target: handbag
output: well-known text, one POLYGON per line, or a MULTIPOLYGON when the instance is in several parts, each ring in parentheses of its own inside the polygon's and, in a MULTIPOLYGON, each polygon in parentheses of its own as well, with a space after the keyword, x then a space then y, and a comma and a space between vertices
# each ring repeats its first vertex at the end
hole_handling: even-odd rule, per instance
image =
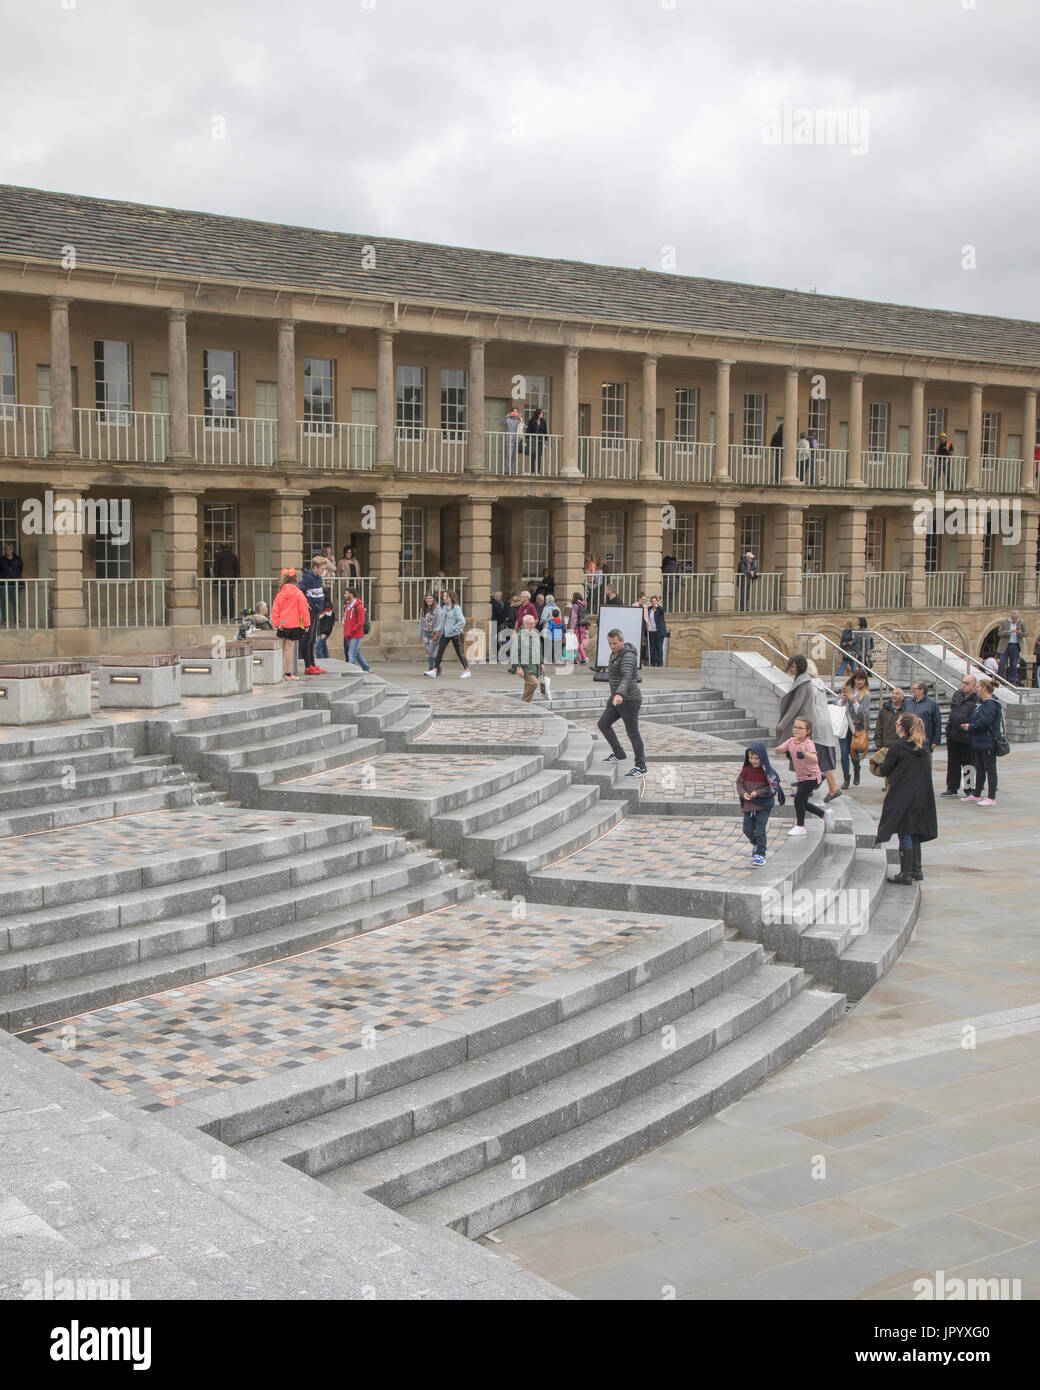
POLYGON ((869 747, 869 737, 866 729, 858 729, 853 732, 850 747, 850 751, 854 753, 862 754, 867 752, 869 747))
POLYGON ((888 753, 888 748, 886 746, 876 750, 869 759, 868 764, 870 770, 872 774, 879 777, 882 775, 880 769, 888 753))
POLYGON ((1007 738, 1005 728, 1003 707, 1001 707, 999 732, 995 737, 995 753, 996 757, 1004 757, 1010 753, 1010 745, 1007 738))

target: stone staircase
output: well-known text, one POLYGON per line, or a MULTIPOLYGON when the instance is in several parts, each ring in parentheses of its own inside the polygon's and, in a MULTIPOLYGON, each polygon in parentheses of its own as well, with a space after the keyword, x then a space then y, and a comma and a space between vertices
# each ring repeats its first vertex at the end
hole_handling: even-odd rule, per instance
MULTIPOLYGON (((744 742, 771 737, 772 731, 758 724, 721 692, 716 690, 694 689, 674 691, 647 689, 648 677, 642 688, 641 722, 662 722, 735 742, 744 742)), ((576 689, 558 690, 561 681, 557 680, 551 687, 553 694, 549 706, 554 712, 571 719, 598 717, 604 706, 608 689, 602 682, 576 689)))

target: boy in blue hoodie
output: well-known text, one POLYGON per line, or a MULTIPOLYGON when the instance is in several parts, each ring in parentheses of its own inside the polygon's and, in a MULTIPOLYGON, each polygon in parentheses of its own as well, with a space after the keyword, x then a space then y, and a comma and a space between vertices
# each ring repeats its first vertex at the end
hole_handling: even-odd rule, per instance
POLYGON ((737 795, 743 814, 743 832, 752 844, 752 863, 756 868, 766 863, 766 830, 769 816, 774 804, 784 804, 785 798, 779 778, 769 761, 765 744, 757 741, 746 748, 742 769, 736 780, 737 795))

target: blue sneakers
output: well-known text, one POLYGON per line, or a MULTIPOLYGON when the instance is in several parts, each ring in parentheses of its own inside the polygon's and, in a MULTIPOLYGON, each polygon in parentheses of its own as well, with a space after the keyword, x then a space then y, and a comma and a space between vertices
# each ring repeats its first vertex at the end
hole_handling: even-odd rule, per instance
POLYGON ((766 862, 766 857, 757 853, 752 855, 752 862, 753 866, 758 867, 763 866, 766 862))

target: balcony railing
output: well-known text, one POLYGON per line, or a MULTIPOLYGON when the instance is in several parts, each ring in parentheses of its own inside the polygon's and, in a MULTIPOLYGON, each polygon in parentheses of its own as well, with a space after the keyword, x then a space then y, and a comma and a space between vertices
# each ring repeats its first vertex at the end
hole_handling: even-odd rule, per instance
POLYGON ((396 432, 395 459, 396 466, 400 471, 442 474, 461 474, 465 469, 468 434, 466 430, 448 430, 413 427, 399 427, 396 432))
POLYGON ((197 463, 205 465, 239 466, 244 465, 273 466, 277 459, 277 420, 250 418, 236 416, 220 417, 189 416, 189 437, 193 454, 197 463))
POLYGON ((925 603, 927 607, 961 607, 963 603, 964 575, 963 571, 942 572, 936 571, 925 574, 925 603))
POLYGON ((41 629, 49 627, 49 591, 50 579, 23 579, 19 580, 0 580, 0 631, 41 629))
MULTIPOLYGON (((402 598, 402 617, 404 621, 418 621, 423 606, 425 595, 430 592, 439 600, 441 593, 446 590, 455 593, 465 614, 464 592, 467 581, 461 577, 425 576, 401 577, 400 582, 402 598)), ((466 614, 470 620, 474 615, 466 614)))
POLYGON ((578 441, 579 449, 579 468, 586 477, 610 480, 634 479, 638 477, 639 469, 640 440, 617 437, 602 437, 580 436, 578 441))
POLYGON ((662 591, 661 596, 666 613, 683 615, 704 614, 711 612, 713 575, 709 574, 664 574, 661 579, 662 591))
POLYGON ((843 610, 846 606, 847 579, 848 575, 844 572, 803 572, 802 583, 803 612, 810 613, 843 610))
POLYGON ((846 484, 848 450, 844 449, 818 448, 811 453, 809 466, 802 464, 799 472, 807 486, 828 487, 842 487, 846 484))
POLYGON ((783 587, 783 572, 761 572, 756 579, 739 573, 734 574, 735 607, 742 612, 778 612, 782 610, 783 587))
MULTIPOLYGON (((201 622, 206 627, 228 626, 237 623, 238 617, 248 610, 255 610, 260 602, 267 603, 269 616, 274 597, 280 586, 280 577, 255 576, 225 579, 199 577, 197 581, 201 622)), ((372 601, 374 582, 370 576, 352 580, 335 577, 322 585, 329 592, 337 624, 341 624, 347 589, 352 587, 358 592, 369 618, 373 618, 372 601)))
POLYGON ((714 443, 675 441, 658 441, 656 446, 657 470, 665 481, 688 483, 711 483, 713 475, 714 443))
POLYGON ((558 476, 560 472, 563 442, 562 436, 556 435, 525 434, 521 436, 502 431, 490 431, 485 434, 485 465, 489 472, 498 476, 558 476))
POLYGON ((986 492, 1006 495, 1019 493, 1021 486, 1022 464, 1020 459, 983 457, 981 461, 979 489, 986 492))
POLYGON ((966 456, 952 455, 943 458, 927 455, 924 460, 923 481, 926 489, 936 491, 941 490, 955 492, 962 492, 966 486, 968 460, 966 456))
POLYGON ((605 575, 602 583, 590 578, 586 579, 586 596, 591 614, 595 616, 604 605, 605 592, 608 585, 616 590, 618 605, 607 604, 606 606, 634 606, 637 598, 643 589, 642 576, 637 573, 616 573, 605 575))
POLYGON ((165 622, 165 579, 148 578, 144 579, 87 579, 83 581, 85 625, 89 628, 130 628, 163 626, 165 622))
POLYGON ((84 460, 123 462, 164 462, 169 454, 169 418, 168 414, 114 410, 74 409, 74 437, 78 454, 84 460))
POLYGON ((909 460, 909 454, 904 452, 881 452, 864 450, 862 457, 862 475, 864 483, 868 488, 883 489, 905 489, 907 483, 909 460))
POLYGON ((335 422, 302 421, 297 424, 298 459, 302 466, 325 470, 371 470, 375 464, 376 427, 371 425, 335 422))
POLYGON ((903 608, 906 600, 907 576, 906 571, 892 572, 872 571, 865 574, 865 606, 869 609, 903 608))
POLYGON ((982 606, 1004 607, 1009 608, 1015 605, 1018 599, 1019 575, 1018 571, 990 571, 982 574, 982 606))
POLYGON ((765 446, 731 444, 729 451, 729 469, 732 480, 738 484, 763 486, 780 485, 782 468, 782 450, 765 446))
POLYGON ((51 443, 51 411, 49 407, 16 404, 1 404, 0 409, 0 455, 7 457, 45 458, 50 453, 51 443))

